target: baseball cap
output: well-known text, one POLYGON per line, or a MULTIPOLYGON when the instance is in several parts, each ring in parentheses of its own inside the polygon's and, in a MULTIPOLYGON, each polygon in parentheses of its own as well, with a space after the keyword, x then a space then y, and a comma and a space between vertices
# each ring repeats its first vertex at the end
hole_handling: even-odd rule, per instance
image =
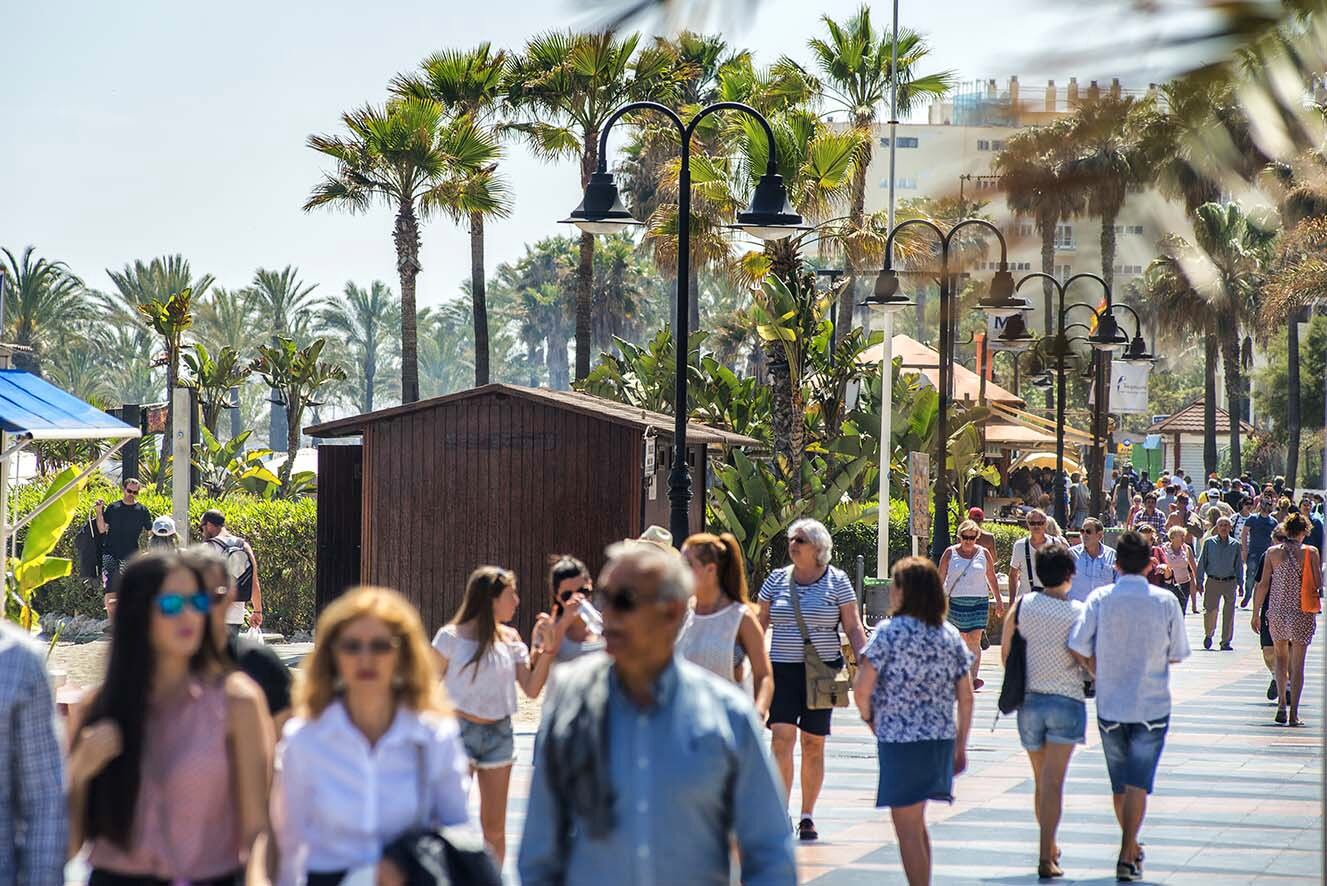
POLYGON ((176 534, 176 525, 172 517, 164 515, 154 519, 151 532, 154 536, 163 537, 168 537, 176 534))
POLYGON ((984 519, 984 512, 982 508, 978 507, 973 507, 969 509, 967 516, 970 520, 980 521, 984 519))

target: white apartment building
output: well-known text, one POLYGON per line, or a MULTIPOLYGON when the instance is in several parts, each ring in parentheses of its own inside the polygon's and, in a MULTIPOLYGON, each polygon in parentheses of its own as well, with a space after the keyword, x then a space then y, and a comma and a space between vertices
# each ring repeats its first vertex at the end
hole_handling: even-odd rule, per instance
MULTIPOLYGON (((1122 90, 1117 79, 1103 89, 1094 81, 1081 90, 1075 77, 1061 87, 1051 80, 1043 90, 1022 91, 1017 77, 1011 77, 1002 88, 993 80, 964 84, 929 108, 927 123, 898 124, 895 179, 896 199, 955 197, 986 204, 981 211, 1004 231, 1009 245, 1009 263, 1016 279, 1031 271, 1041 271, 1041 242, 1030 218, 1019 218, 1009 211, 992 166, 1008 138, 1023 127, 1046 123, 1070 113, 1083 98, 1102 92, 1142 95, 1156 92, 1153 85, 1145 93, 1122 90)), ((1165 199, 1154 189, 1129 195, 1115 226, 1114 290, 1122 293, 1157 254, 1157 242, 1169 232, 1190 236, 1182 205, 1165 199)), ((1064 220, 1057 228, 1054 274, 1061 280, 1080 272, 1102 273, 1100 219, 1082 217, 1064 220)), ((873 159, 867 175, 866 211, 883 212, 887 207, 889 183, 889 125, 876 125, 873 159)), ((1067 302, 1100 302, 1101 289, 1090 282, 1080 282, 1067 294, 1067 302)), ((1039 307, 1028 320, 1033 329, 1042 329, 1040 286, 1031 282, 1021 290, 1039 307)), ((998 268, 998 244, 992 241, 986 260, 967 270, 980 273, 998 268)))

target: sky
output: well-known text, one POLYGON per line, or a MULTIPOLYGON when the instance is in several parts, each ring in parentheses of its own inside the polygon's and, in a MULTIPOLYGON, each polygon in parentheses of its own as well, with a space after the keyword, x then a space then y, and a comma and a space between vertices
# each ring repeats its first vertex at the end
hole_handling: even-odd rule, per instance
MULTIPOLYGON (((337 132, 341 112, 385 98, 387 81, 438 48, 470 46, 485 40, 514 49, 539 32, 587 22, 584 6, 570 0, 488 0, 473 6, 453 0, 272 0, 201 4, 140 0, 103 3, 44 0, 13 5, 6 14, 8 37, 0 64, 0 117, 7 130, 0 140, 0 244, 16 253, 30 243, 40 255, 64 261, 93 288, 110 289, 107 273, 137 259, 179 253, 226 288, 248 285, 256 268, 295 265, 323 296, 337 295, 349 279, 362 285, 379 278, 397 288, 390 211, 383 206, 358 216, 300 207, 327 164, 304 143, 311 133, 337 132)), ((1146 55, 1131 58, 1132 72, 1066 48, 1080 45, 1085 35, 1120 32, 1116 9, 1066 0, 1029 0, 924 2, 901 2, 901 24, 926 34, 935 50, 924 71, 951 69, 963 80, 1018 74, 1023 82, 1120 77, 1131 87, 1159 77, 1146 55)), ((568 230, 557 224, 581 199, 575 164, 543 164, 513 144, 502 166, 516 198, 511 218, 488 225, 488 267, 521 256, 523 244, 568 230)), ((820 14, 842 19, 854 11, 860 0, 767 0, 754 6, 732 0, 715 0, 727 13, 710 24, 733 44, 750 47, 761 64, 786 54, 805 61, 807 37, 821 32, 820 14)), ((419 285, 421 306, 455 298, 470 271, 467 231, 442 218, 424 226, 419 285)), ((889 6, 879 2, 872 9, 880 25, 888 26, 889 6)))

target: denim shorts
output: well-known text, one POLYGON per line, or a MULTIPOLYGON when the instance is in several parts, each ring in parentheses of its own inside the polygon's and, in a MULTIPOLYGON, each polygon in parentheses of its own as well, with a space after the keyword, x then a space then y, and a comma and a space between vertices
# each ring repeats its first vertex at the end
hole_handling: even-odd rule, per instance
POLYGON ((514 738, 511 718, 507 717, 492 723, 482 724, 463 719, 459 720, 461 738, 465 749, 476 769, 499 768, 512 765, 515 760, 514 738))
POLYGON ((1060 695, 1028 692, 1017 712, 1017 721, 1021 744, 1027 750, 1039 750, 1047 743, 1071 745, 1084 743, 1087 719, 1085 702, 1060 695))
POLYGON ((1125 723, 1110 721, 1099 717, 1098 722, 1102 745, 1113 793, 1122 795, 1127 787, 1141 788, 1150 794, 1153 789, 1155 774, 1164 745, 1169 722, 1169 715, 1151 722, 1125 723))

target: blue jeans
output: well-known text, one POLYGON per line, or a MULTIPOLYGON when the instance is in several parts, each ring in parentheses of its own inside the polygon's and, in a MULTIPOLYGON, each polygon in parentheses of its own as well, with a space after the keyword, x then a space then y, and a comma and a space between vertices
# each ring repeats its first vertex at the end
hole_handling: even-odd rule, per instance
POLYGON ((1169 722, 1168 716, 1150 722, 1128 723, 1110 721, 1099 717, 1098 722, 1102 745, 1113 793, 1122 795, 1127 787, 1141 788, 1150 794, 1153 789, 1155 774, 1164 745, 1169 722))
POLYGON ((1028 692, 1017 712, 1017 723, 1022 746, 1027 750, 1040 750, 1047 743, 1072 745, 1085 742, 1086 709, 1084 701, 1060 695, 1028 692))

